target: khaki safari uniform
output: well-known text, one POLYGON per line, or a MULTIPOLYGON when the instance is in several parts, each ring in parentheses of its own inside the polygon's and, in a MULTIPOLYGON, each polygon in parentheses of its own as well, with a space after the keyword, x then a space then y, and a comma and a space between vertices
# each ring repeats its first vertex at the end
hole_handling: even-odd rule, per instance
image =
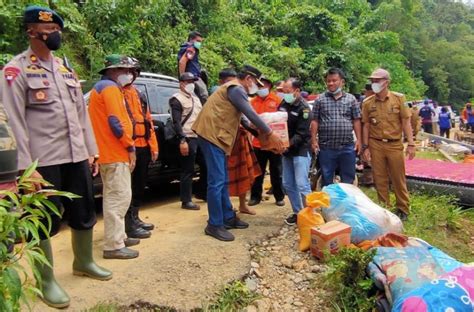
POLYGON ((362 123, 369 123, 369 149, 371 154, 373 175, 376 188, 379 200, 390 206, 389 191, 389 178, 390 178, 396 198, 396 207, 407 214, 409 213, 409 194, 406 185, 404 147, 402 143, 402 119, 411 118, 411 110, 405 103, 405 98, 403 94, 390 91, 384 100, 378 100, 374 95, 369 97, 363 102, 362 117, 362 123))
MULTIPOLYGON (((41 60, 29 47, 26 51, 14 57, 4 68, 0 81, 0 98, 10 119, 9 121, 17 142, 18 156, 18 170, 25 170, 33 161, 38 160, 38 172, 58 190, 70 192, 81 196, 73 200, 62 200, 58 197, 53 197, 49 199, 58 207, 62 205, 69 215, 68 222, 70 227, 76 230, 90 230, 96 222, 92 184, 92 179, 88 162, 89 157, 97 154, 97 148, 79 80, 73 70, 65 66, 60 58, 52 56, 48 61, 41 60)), ((54 235, 59 231, 61 217, 51 212, 51 225, 50 236, 54 235)))
POLYGON ((83 97, 81 86, 74 72, 64 66, 62 60, 57 57, 53 57, 50 62, 41 61, 30 48, 17 56, 3 68, 3 78, 0 90, 0 95, 10 119, 10 124, 15 134, 18 147, 18 169, 24 170, 37 158, 41 167, 69 163, 76 163, 88 159, 89 156, 97 154, 97 147, 83 97))

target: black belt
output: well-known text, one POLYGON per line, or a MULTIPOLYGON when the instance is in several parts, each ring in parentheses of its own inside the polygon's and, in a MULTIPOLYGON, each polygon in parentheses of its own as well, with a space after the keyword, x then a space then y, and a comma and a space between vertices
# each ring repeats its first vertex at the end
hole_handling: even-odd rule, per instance
POLYGON ((372 139, 379 141, 386 142, 384 143, 391 142, 398 142, 402 139, 382 139, 371 137, 369 138, 372 139))

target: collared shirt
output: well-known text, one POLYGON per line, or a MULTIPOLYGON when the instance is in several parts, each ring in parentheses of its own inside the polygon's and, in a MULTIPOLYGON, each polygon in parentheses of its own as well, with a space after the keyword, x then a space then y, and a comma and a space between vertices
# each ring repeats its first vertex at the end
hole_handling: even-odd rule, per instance
POLYGON ((307 156, 310 149, 310 141, 311 137, 310 130, 310 124, 312 119, 312 115, 309 106, 303 98, 299 97, 294 102, 290 104, 284 101, 279 105, 279 111, 284 111, 288 113, 288 122, 289 146, 288 151, 283 154, 286 156, 307 156))
POLYGON ((411 111, 406 103, 404 94, 389 91, 385 99, 381 100, 374 95, 369 97, 363 102, 362 111, 362 123, 370 123, 369 130, 369 137, 380 140, 384 139, 393 140, 400 140, 402 136, 402 120, 411 117, 411 111))
POLYGON ((4 67, 1 79, 0 90, 0 99, 2 100, 10 120, 10 124, 17 140, 19 170, 26 169, 34 160, 38 159, 40 167, 82 161, 89 157, 97 154, 97 148, 80 84, 74 72, 63 65, 61 58, 51 57, 50 61, 42 61, 30 48, 24 52, 18 55, 4 67))
POLYGON ((361 118, 361 114, 360 107, 355 97, 351 94, 343 92, 342 96, 336 100, 333 96, 326 92, 319 97, 315 102, 313 108, 313 119, 319 122, 318 135, 318 139, 320 147, 333 148, 339 148, 343 146, 349 145, 354 143, 353 126, 353 120, 361 118))

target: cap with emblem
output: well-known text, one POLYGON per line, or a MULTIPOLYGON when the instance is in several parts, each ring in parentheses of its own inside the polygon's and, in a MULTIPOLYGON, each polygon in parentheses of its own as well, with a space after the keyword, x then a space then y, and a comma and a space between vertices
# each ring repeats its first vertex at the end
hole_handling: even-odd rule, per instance
POLYGON ((242 74, 246 74, 250 75, 256 79, 258 85, 262 87, 264 86, 264 85, 261 80, 262 74, 258 69, 252 66, 248 65, 244 65, 241 70, 240 73, 242 74))
POLYGON ((371 75, 370 74, 369 79, 385 79, 390 80, 390 75, 388 71, 384 69, 380 68, 377 68, 377 69, 373 71, 371 75))
POLYGON ((24 12, 24 16, 23 20, 25 25, 27 24, 44 23, 55 23, 59 25, 62 30, 64 27, 64 22, 60 15, 50 8, 37 6, 28 6, 24 12))
POLYGON ((99 71, 100 74, 104 74, 107 69, 114 68, 135 68, 138 66, 138 62, 136 59, 126 56, 117 54, 114 54, 106 56, 105 61, 105 67, 99 71))
POLYGON ((185 72, 179 76, 179 81, 196 81, 199 79, 193 75, 193 74, 189 72, 185 72))

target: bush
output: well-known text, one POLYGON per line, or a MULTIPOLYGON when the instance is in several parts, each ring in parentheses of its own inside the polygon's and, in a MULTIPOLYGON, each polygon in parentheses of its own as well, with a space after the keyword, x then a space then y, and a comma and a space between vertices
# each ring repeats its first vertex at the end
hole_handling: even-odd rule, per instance
POLYGON ((326 286, 334 292, 335 298, 332 304, 337 311, 371 311, 374 307, 375 301, 375 297, 372 291, 373 282, 368 276, 366 272, 366 268, 373 258, 376 250, 366 251, 356 248, 343 248, 336 254, 327 257, 327 261, 328 269, 325 276, 326 278, 325 282, 326 286))
POLYGON ((41 234, 49 235, 51 223, 50 211, 59 215, 59 211, 47 197, 52 196, 64 196, 71 199, 78 197, 73 194, 49 189, 36 191, 33 184, 40 183, 46 186, 51 186, 47 181, 31 178, 31 174, 35 171, 38 162, 34 162, 23 174, 18 181, 18 193, 0 189, 0 311, 19 311, 21 302, 28 305, 29 297, 35 294, 40 294, 41 290, 36 287, 35 281, 40 279, 39 271, 35 268, 35 263, 50 265, 38 245, 41 234), (40 221, 45 218, 47 219, 46 225, 40 221), (28 273, 31 270, 34 278, 28 273), (14 246, 15 242, 19 243, 14 246))

